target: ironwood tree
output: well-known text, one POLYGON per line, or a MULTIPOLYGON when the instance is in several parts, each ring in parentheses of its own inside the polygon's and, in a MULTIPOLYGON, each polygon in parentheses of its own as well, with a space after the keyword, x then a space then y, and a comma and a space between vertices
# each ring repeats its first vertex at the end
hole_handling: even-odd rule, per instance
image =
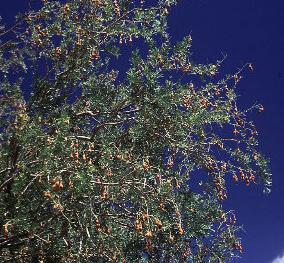
POLYGON ((226 182, 231 181, 249 186, 253 184, 261 184, 265 192, 270 191, 271 179, 267 159, 259 152, 256 126, 247 117, 250 111, 263 111, 263 106, 258 104, 242 111, 238 105, 235 89, 244 72, 252 69, 252 64, 246 64, 236 72, 222 76, 220 72, 223 60, 208 64, 200 64, 193 61, 190 52, 192 38, 188 36, 176 43, 167 32, 167 15, 177 0, 161 0, 152 5, 146 1, 122 0, 79 0, 55 1, 43 0, 39 6, 32 2, 26 13, 19 14, 13 27, 1 26, 0 39, 0 262, 228 262, 241 255, 242 249, 234 212, 225 210, 222 205, 227 196, 226 182))

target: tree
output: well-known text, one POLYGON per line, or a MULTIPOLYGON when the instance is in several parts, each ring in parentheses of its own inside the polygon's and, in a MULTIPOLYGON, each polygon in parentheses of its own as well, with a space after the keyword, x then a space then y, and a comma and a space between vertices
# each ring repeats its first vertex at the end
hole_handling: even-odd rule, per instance
POLYGON ((192 61, 189 51, 192 41, 189 35, 179 42, 174 44, 167 32, 167 17, 170 7, 176 4, 177 0, 160 0, 156 6, 132 0, 69 0, 64 2, 43 0, 40 8, 31 8, 27 13, 17 16, 16 24, 10 28, 1 27, 0 60, 1 81, 0 94, 1 111, 0 164, 0 256, 1 262, 190 262, 227 262, 240 254, 242 250, 234 213, 223 209, 222 202, 227 198, 226 180, 241 181, 248 186, 253 183, 262 184, 265 192, 269 191, 271 180, 267 160, 258 150, 257 132, 254 124, 246 116, 250 110, 264 111, 262 105, 255 105, 247 110, 239 110, 235 89, 242 76, 242 71, 252 66, 248 64, 235 73, 220 77, 219 69, 222 65, 222 60, 209 64, 197 64, 192 61), (126 70, 121 65, 115 66, 118 58, 127 56, 122 54, 125 49, 133 51, 126 70))

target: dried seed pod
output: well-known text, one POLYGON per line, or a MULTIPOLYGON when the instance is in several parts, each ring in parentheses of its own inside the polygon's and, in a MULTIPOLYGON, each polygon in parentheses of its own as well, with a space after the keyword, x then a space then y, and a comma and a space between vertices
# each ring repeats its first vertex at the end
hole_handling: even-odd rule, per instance
POLYGON ((250 181, 248 176, 245 177, 246 186, 249 186, 250 185, 250 181))
POLYGON ((215 95, 218 96, 222 95, 221 94, 220 90, 219 89, 215 91, 215 95))
POLYGON ((104 185, 101 189, 100 195, 103 200, 107 199, 108 198, 108 194, 107 189, 104 185))
POLYGON ((99 52, 97 50, 93 50, 91 54, 90 58, 91 62, 93 60, 98 60, 100 57, 99 52))
POLYGON ((174 236, 173 237, 170 233, 169 237, 169 241, 172 243, 175 241, 174 236))
POLYGON ((60 191, 62 188, 61 189, 61 185, 60 181, 56 181, 52 186, 53 191, 56 192, 60 191))
POLYGON ((58 46, 55 50, 55 53, 56 57, 60 57, 62 53, 61 50, 60 46, 59 48, 58 46))
POLYGON ((251 173, 249 179, 251 182, 255 182, 255 176, 252 174, 251 173))
POLYGON ((55 203, 53 206, 54 209, 58 211, 63 211, 63 208, 61 204, 59 203, 55 203))
POLYGON ((148 220, 149 216, 147 213, 143 213, 142 215, 142 219, 144 222, 148 220))
POLYGON ((249 63, 248 66, 248 67, 252 72, 254 69, 252 63, 249 63))
POLYGON ((71 180, 68 182, 68 186, 70 189, 73 188, 74 185, 72 181, 71 180))
POLYGON ((154 237, 153 236, 153 233, 151 231, 147 231, 145 234, 145 237, 150 238, 154 237))
POLYGON ((65 4, 63 7, 63 11, 64 15, 68 15, 70 11, 70 7, 69 4, 65 4))
POLYGON ((233 176, 233 180, 234 182, 238 182, 238 180, 239 180, 237 175, 235 173, 233 176))
POLYGON ((120 8, 118 3, 117 0, 113 0, 114 9, 115 13, 119 18, 121 14, 120 12, 120 8))
POLYGON ((146 172, 149 171, 149 170, 151 167, 148 159, 144 160, 143 161, 143 165, 142 163, 143 167, 143 168, 146 172))
POLYGON ((173 167, 174 161, 173 163, 173 159, 171 156, 168 160, 167 164, 167 168, 170 169, 173 167))
POLYGON ((242 181, 246 180, 245 179, 245 175, 243 171, 244 170, 240 170, 240 176, 242 181))
POLYGON ((154 223, 160 231, 161 228, 162 230, 162 226, 163 226, 161 221, 159 219, 155 218, 154 223))
POLYGON ((141 233, 143 229, 143 228, 142 224, 140 220, 136 220, 135 223, 135 230, 139 233, 141 233))
POLYGON ((264 106, 263 105, 259 105, 258 112, 260 113, 264 112, 264 106))
POLYGON ((239 134, 239 131, 235 129, 233 131, 234 136, 235 135, 239 134))
POLYGON ((107 169, 106 175, 109 177, 112 177, 113 173, 112 173, 111 169, 107 169))
POLYGON ((51 199, 52 195, 51 195, 50 191, 44 191, 43 194, 44 198, 49 199, 51 199))
POLYGON ((178 228, 178 233, 181 237, 184 233, 184 231, 182 227, 180 225, 178 228))
POLYGON ((3 225, 4 231, 4 238, 7 239, 8 239, 9 233, 9 225, 11 224, 7 223, 3 225))

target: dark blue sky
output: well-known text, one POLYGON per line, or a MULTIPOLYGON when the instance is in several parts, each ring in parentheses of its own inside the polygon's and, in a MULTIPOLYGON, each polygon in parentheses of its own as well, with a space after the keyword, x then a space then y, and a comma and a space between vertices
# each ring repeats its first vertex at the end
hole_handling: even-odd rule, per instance
MULTIPOLYGON (((240 102, 241 107, 247 107, 257 101, 264 105, 266 111, 262 114, 251 114, 251 119, 254 119, 260 134, 261 149, 271 160, 271 167, 273 175, 273 182, 272 193, 268 196, 263 195, 259 187, 246 187, 242 185, 233 187, 229 195, 229 200, 225 202, 225 206, 236 211, 238 223, 244 225, 246 233, 242 235, 244 247, 243 258, 234 262, 247 263, 270 263, 284 252, 284 177, 282 173, 284 162, 284 83, 284 1, 278 0, 271 1, 263 0, 240 0, 236 1, 220 0, 181 0, 179 5, 173 9, 169 19, 170 31, 173 41, 182 39, 186 34, 191 34, 193 41, 193 59, 198 62, 213 62, 221 58, 223 53, 229 55, 223 67, 225 72, 232 72, 248 61, 254 64, 255 71, 246 73, 239 86, 240 102)), ((27 0, 6 0, 0 2, 0 15, 11 22, 11 18, 20 11, 27 7, 27 0)))

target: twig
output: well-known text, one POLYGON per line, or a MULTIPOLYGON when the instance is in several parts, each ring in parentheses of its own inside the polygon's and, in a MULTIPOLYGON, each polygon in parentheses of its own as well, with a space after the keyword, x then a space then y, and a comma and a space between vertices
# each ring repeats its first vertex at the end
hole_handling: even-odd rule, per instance
POLYGON ((43 174, 39 174, 37 175, 31 180, 20 194, 20 196, 22 196, 32 184, 38 177, 42 175, 43 174))

